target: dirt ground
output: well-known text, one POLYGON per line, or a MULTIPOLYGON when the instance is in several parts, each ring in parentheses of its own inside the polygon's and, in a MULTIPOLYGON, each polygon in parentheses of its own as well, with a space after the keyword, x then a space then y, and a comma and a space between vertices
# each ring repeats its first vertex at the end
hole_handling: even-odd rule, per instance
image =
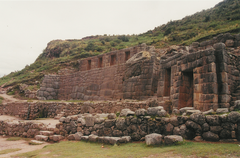
POLYGON ((27 152, 32 151, 39 149, 41 149, 45 146, 49 144, 50 143, 45 143, 41 145, 29 145, 27 141, 23 140, 13 141, 6 141, 7 138, 5 138, 2 136, 0 136, 0 151, 3 150, 7 149, 11 149, 20 148, 21 150, 14 152, 13 152, 6 154, 0 155, 0 158, 9 158, 14 155, 27 152))
MULTIPOLYGON (((42 149, 44 146, 50 144, 45 142, 44 144, 40 145, 29 145, 27 141, 23 140, 13 141, 6 141, 7 138, 0 136, 0 151, 3 150, 8 149, 21 148, 21 150, 7 154, 1 155, 0 154, 0 158, 2 157, 7 158, 11 157, 13 155, 20 154, 18 153, 23 153, 36 150, 38 149, 42 149)), ((45 124, 49 126, 47 127, 55 127, 56 124, 59 123, 59 120, 54 120, 56 119, 47 118, 49 119, 37 120, 25 120, 23 121, 28 121, 44 123, 45 124)), ((6 120, 16 122, 21 120, 23 119, 12 116, 4 115, 0 115, 0 120, 6 120)))

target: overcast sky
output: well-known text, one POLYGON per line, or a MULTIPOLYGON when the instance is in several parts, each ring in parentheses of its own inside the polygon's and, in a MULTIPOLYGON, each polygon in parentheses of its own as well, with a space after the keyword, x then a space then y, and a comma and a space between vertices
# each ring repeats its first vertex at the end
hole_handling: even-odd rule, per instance
POLYGON ((204 9, 210 9, 223 0, 166 0, 144 1, 138 1, 134 0, 130 1, 82 1, 78 0, 72 1, 11 1, 4 1, 0 0, 0 77, 14 71, 23 69, 28 64, 33 63, 46 46, 49 41, 56 39, 80 39, 86 36, 95 35, 101 35, 106 34, 110 35, 127 34, 140 34, 166 23, 171 20, 178 20, 188 15, 191 15, 204 9))

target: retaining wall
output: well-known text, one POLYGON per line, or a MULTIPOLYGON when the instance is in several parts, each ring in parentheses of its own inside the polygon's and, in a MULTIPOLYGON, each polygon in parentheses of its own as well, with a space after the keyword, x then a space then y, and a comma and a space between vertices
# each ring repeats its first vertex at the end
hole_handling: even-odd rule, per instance
POLYGON ((57 124, 57 130, 61 135, 66 136, 79 132, 83 133, 84 135, 88 135, 92 134, 100 136, 112 136, 116 137, 127 136, 131 136, 131 139, 136 141, 143 140, 147 134, 156 133, 162 134, 163 136, 170 135, 181 135, 183 138, 192 140, 193 139, 197 140, 218 141, 220 140, 225 141, 235 141, 240 140, 240 113, 236 112, 231 112, 230 114, 218 115, 208 115, 206 116, 200 113, 187 116, 180 116, 168 118, 166 117, 157 117, 145 116, 144 110, 138 110, 134 113, 137 115, 124 117, 115 118, 114 114, 110 114, 109 119, 104 119, 99 115, 93 116, 89 114, 81 115, 70 116, 66 118, 60 118, 61 123, 57 124))

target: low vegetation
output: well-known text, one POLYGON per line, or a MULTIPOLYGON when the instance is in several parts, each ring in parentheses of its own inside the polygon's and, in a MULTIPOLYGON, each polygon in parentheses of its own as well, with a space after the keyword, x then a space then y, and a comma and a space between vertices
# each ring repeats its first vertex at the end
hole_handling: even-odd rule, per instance
POLYGON ((76 142, 64 141, 59 143, 46 146, 43 149, 35 151, 17 155, 15 156, 20 157, 25 157, 29 158, 32 157, 36 158, 47 157, 49 158, 54 157, 73 157, 71 158, 78 157, 85 158, 94 157, 103 158, 107 157, 122 158, 127 158, 132 157, 130 158, 147 157, 180 157, 212 157, 210 158, 219 157, 240 157, 239 144, 215 143, 205 143, 189 142, 185 142, 181 145, 167 146, 164 145, 160 146, 147 146, 143 143, 134 143, 124 144, 119 146, 103 145, 104 147, 102 149, 102 144, 96 143, 76 142))

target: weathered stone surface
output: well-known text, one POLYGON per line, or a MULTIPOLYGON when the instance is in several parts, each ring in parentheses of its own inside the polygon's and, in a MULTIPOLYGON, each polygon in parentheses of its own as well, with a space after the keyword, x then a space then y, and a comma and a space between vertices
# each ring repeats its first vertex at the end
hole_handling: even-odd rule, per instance
POLYGON ((179 127, 174 127, 173 131, 173 135, 181 135, 181 132, 179 127))
POLYGON ((210 126, 210 131, 217 134, 223 129, 221 126, 210 126))
POLYGON ((121 137, 123 135, 122 131, 118 130, 113 130, 113 136, 116 137, 121 137))
POLYGON ((84 118, 86 122, 86 126, 90 127, 88 126, 94 126, 95 117, 89 116, 88 116, 84 118))
POLYGON ((65 121, 65 117, 61 117, 59 120, 59 122, 64 122, 65 121))
POLYGON ((203 125, 206 121, 205 120, 205 116, 203 114, 199 113, 193 113, 195 114, 190 115, 190 119, 195 122, 201 125, 203 125))
POLYGON ((121 130, 125 130, 127 127, 125 123, 125 119, 121 118, 120 118, 116 120, 116 125, 117 129, 121 130))
POLYGON ((115 125, 116 120, 114 119, 107 119, 109 120, 105 120, 104 126, 108 128, 109 128, 115 125))
POLYGON ((36 140, 41 141, 47 141, 49 137, 48 136, 40 135, 36 135, 35 138, 36 140))
POLYGON ((210 130, 210 126, 206 123, 205 122, 202 126, 202 131, 205 132, 209 131, 210 130))
POLYGON ((109 143, 109 144, 114 145, 114 144, 118 144, 120 139, 122 138, 118 137, 109 137, 107 138, 109 143))
POLYGON ((219 137, 222 139, 230 139, 232 135, 231 133, 232 132, 226 129, 224 129, 220 132, 219 137))
POLYGON ((204 140, 209 141, 219 141, 219 136, 216 134, 209 131, 204 133, 203 134, 202 136, 204 140))
POLYGON ((56 142, 57 142, 63 139, 64 137, 61 135, 53 135, 53 141, 56 142))
POLYGON ((120 112, 120 117, 128 116, 133 115, 136 113, 134 112, 129 109, 122 109, 121 114, 120 112))
POLYGON ((81 140, 84 141, 88 141, 89 140, 89 136, 81 136, 81 140))
POLYGON ((76 141, 80 141, 81 140, 81 136, 82 136, 84 135, 80 132, 78 132, 74 134, 74 137, 76 141))
POLYGON ((74 134, 70 134, 67 138, 69 140, 75 140, 75 138, 74 134))
POLYGON ((150 115, 156 115, 159 113, 157 112, 163 110, 163 107, 162 106, 158 106, 156 107, 149 107, 147 110, 147 114, 150 115))
POLYGON ((116 118, 116 114, 112 113, 108 115, 108 119, 115 119, 116 118))
POLYGON ((159 117, 165 117, 167 114, 168 113, 164 110, 160 110, 162 111, 158 111, 157 114, 159 117))
POLYGON ((194 139, 194 141, 200 142, 203 141, 202 137, 200 136, 196 136, 194 139))
POLYGON ((228 115, 228 121, 234 123, 238 122, 240 119, 240 113, 233 111, 228 115))
POLYGON ((219 116, 215 115, 208 115, 210 116, 206 116, 206 121, 207 121, 209 125, 214 126, 219 126, 221 122, 219 118, 219 116))
POLYGON ((98 136, 94 135, 90 134, 92 135, 89 135, 88 140, 91 142, 97 142, 98 140, 98 136))
POLYGON ((129 136, 124 136, 119 139, 119 143, 127 143, 131 141, 131 137, 129 136))
POLYGON ((153 133, 145 136, 146 145, 158 145, 162 144, 162 135, 161 134, 153 133))
POLYGON ((167 135, 171 135, 173 131, 174 126, 170 123, 169 122, 166 126, 165 124, 165 132, 163 132, 167 135))
POLYGON ((145 116, 147 114, 147 110, 143 109, 139 109, 135 111, 136 116, 145 116))
POLYGON ((183 140, 182 136, 175 135, 171 135, 169 136, 165 136, 164 139, 164 143, 167 145, 172 145, 183 141, 183 140))
POLYGON ((184 113, 188 110, 194 110, 194 107, 186 107, 179 109, 181 115, 182 114, 184 113))
POLYGON ((170 118, 170 122, 174 127, 175 125, 175 127, 179 125, 179 123, 177 117, 172 117, 170 118))
POLYGON ((45 142, 34 140, 29 141, 34 144, 40 145, 44 143, 45 142))
POLYGON ((190 115, 196 113, 201 113, 201 111, 199 110, 186 110, 186 115, 190 115))
POLYGON ((181 112, 177 109, 173 109, 172 113, 176 115, 179 115, 180 113, 181 112))
POLYGON ((225 113, 229 112, 228 108, 218 108, 216 111, 217 114, 225 113))
POLYGON ((200 125, 192 121, 187 121, 186 123, 186 127, 194 130, 196 132, 194 133, 201 134, 202 133, 202 129, 200 125))
POLYGON ((208 115, 213 113, 215 111, 212 109, 209 110, 202 113, 204 115, 208 115))

